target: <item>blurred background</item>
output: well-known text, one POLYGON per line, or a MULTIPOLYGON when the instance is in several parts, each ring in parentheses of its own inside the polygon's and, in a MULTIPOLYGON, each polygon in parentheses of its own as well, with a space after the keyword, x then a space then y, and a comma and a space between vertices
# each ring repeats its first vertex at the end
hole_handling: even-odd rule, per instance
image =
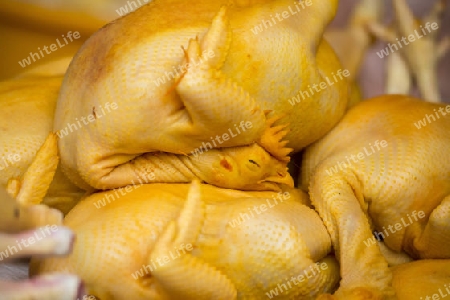
MULTIPOLYGON (((31 52, 36 53, 45 46, 55 45, 57 38, 62 46, 48 54, 44 54, 31 65, 37 66, 67 55, 73 56, 87 38, 98 29, 113 20, 149 2, 151 0, 0 0, 0 81, 16 75, 26 70, 28 66, 22 67, 18 62, 28 58, 31 52), (67 35, 70 30, 72 33, 79 32, 80 37, 77 39, 67 40, 67 35)), ((378 40, 365 55, 358 78, 362 93, 365 98, 383 94, 385 85, 386 59, 382 59, 375 53, 386 47, 387 44, 378 40)), ((440 90, 443 100, 450 103, 450 53, 447 53, 438 64, 438 77, 440 90)), ((337 29, 346 25, 354 7, 361 0, 340 0, 339 10, 336 18, 330 26, 337 29)), ((26 263, 20 264, 0 264, 0 278, 27 278, 27 268, 26 263)), ((415 15, 419 18, 427 14, 430 9, 437 0, 407 0, 415 15)), ((441 37, 450 35, 450 2, 445 9, 442 21, 439 25, 441 37)), ((381 0, 385 5, 385 24, 389 24, 393 17, 392 0, 381 0)))
MULTIPOLYGON (((387 44, 381 41, 377 41, 367 53, 364 61, 362 65, 359 77, 359 82, 363 91, 363 95, 367 98, 383 94, 385 79, 385 75, 386 59, 381 59, 377 56, 376 52, 386 47, 387 44)), ((438 62, 438 77, 440 90, 443 101, 450 102, 450 53, 448 53, 438 62)), ((352 12, 352 8, 361 0, 340 0, 338 13, 335 19, 330 26, 333 27, 341 27, 345 25, 352 12)), ((416 17, 421 18, 428 13, 437 0, 406 0, 416 17)), ((450 36, 450 1, 446 0, 447 6, 444 12, 442 22, 439 26, 441 40, 445 36, 450 36)), ((389 25, 392 21, 394 16, 392 5, 392 0, 378 0, 384 3, 385 11, 385 24, 389 25)))

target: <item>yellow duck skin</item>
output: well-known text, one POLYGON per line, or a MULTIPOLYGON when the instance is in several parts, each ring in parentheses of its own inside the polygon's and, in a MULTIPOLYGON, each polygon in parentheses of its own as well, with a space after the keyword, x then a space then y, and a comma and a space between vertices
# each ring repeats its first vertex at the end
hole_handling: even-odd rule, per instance
MULTIPOLYGON (((34 68, 16 77, 0 83, 0 108, 4 114, 0 121, 0 127, 2 131, 0 151, 0 184, 6 188, 9 181, 19 179, 23 176, 34 158, 37 151, 52 130, 56 103, 63 76, 71 59, 64 58, 34 68)), ((245 190, 265 190, 280 191, 280 184, 286 184, 293 188, 293 179, 287 171, 286 162, 273 157, 255 142, 254 144, 243 147, 205 149, 200 153, 181 155, 166 153, 148 153, 135 159, 134 163, 145 160, 146 164, 137 164, 136 171, 140 178, 134 182, 138 183, 145 179, 149 182, 178 183, 188 183, 195 179, 199 179, 207 183, 221 187, 245 190), (153 157, 146 161, 149 156, 153 157)), ((54 178, 43 203, 67 213, 81 197, 85 192, 73 184, 58 167, 54 178)), ((276 144, 286 135, 287 131, 283 126, 270 126, 279 118, 273 117, 267 119, 266 124, 267 128, 266 133, 277 139, 276 144)), ((64 134, 60 134, 61 138, 65 138, 64 134)))
MULTIPOLYGON (((0 110, 3 114, 0 118, 0 159, 0 185, 6 188, 10 180, 21 179, 34 159, 37 152, 52 131, 54 115, 59 89, 63 79, 63 75, 70 61, 67 57, 42 66, 37 67, 7 81, 0 82, 0 110)), ((65 213, 69 211, 85 192, 69 181, 62 171, 58 168, 43 203, 59 209, 65 213)))
POLYGON ((424 102, 407 96, 393 95, 379 97, 362 102, 348 112, 341 122, 321 140, 308 148, 304 156, 300 181, 304 190, 309 189, 311 201, 323 220, 331 236, 333 245, 340 263, 342 280, 336 295, 351 299, 363 290, 369 291, 375 299, 395 299, 388 263, 375 242, 373 231, 395 255, 401 256, 406 254, 414 258, 450 258, 450 156, 448 151, 450 143, 450 125, 449 106, 424 102))
POLYGON ((95 122, 81 126, 60 140, 59 144, 63 169, 70 179, 82 188, 110 189, 123 186, 137 180, 131 161, 144 154, 160 151, 183 155, 188 154, 212 139, 227 132, 243 122, 251 122, 251 128, 233 138, 221 140, 220 147, 240 146, 257 143, 273 156, 284 162, 290 149, 267 129, 265 110, 272 110, 275 117, 284 117, 270 129, 289 124, 290 131, 286 136, 287 146, 297 151, 319 138, 332 128, 343 115, 346 107, 348 85, 344 78, 292 106, 288 101, 302 91, 308 91, 309 86, 333 79, 341 67, 333 51, 321 37, 324 28, 334 16, 337 4, 335 0, 319 0, 308 6, 302 2, 282 0, 238 1, 197 1, 195 5, 187 5, 183 0, 156 0, 109 24, 91 36, 74 58, 62 85, 55 116, 54 130, 61 133, 71 124, 76 124, 91 115, 102 114, 95 122), (252 29, 273 14, 291 10, 296 13, 255 35, 252 29))
POLYGON ((425 259, 399 265, 391 268, 393 275, 393 285, 396 291, 398 299, 403 300, 429 300, 446 298, 450 293, 450 259, 425 259))
POLYGON ((79 203, 65 218, 64 225, 72 229, 77 236, 72 254, 65 258, 51 258, 40 261, 36 259, 31 266, 32 273, 44 274, 58 272, 77 274, 85 281, 87 291, 103 300, 117 299, 260 299, 283 283, 287 288, 280 291, 277 299, 314 299, 320 293, 331 292, 340 278, 336 259, 327 256, 331 246, 328 233, 317 214, 303 203, 308 197, 299 190, 289 189, 283 193, 263 192, 248 192, 222 189, 193 182, 193 184, 145 184, 125 193, 107 204, 98 208, 98 203, 108 195, 114 197, 114 191, 93 194, 79 203), (305 280, 287 283, 292 277, 310 276, 305 280), (252 212, 253 207, 262 205, 266 205, 265 211, 252 212), (310 271, 316 262, 321 266, 320 270, 310 271), (273 202, 270 208, 267 199, 273 202), (240 224, 233 222, 240 219, 240 224))

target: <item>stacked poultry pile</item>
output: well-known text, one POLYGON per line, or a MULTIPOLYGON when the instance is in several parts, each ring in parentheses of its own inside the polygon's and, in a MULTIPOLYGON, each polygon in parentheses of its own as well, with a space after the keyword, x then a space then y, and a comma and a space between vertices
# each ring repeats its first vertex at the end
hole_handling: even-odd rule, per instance
MULTIPOLYGON (((184 0, 156 0, 94 32, 70 62, 66 58, 31 70, 0 85, 4 147, 0 149, 5 160, 0 179, 13 199, 3 213, 13 229, 23 220, 26 228, 44 224, 61 226, 52 237, 59 242, 53 254, 66 254, 71 237, 66 226, 77 235, 71 253, 63 257, 34 258, 31 264, 31 275, 71 273, 82 279, 86 291, 80 291, 77 277, 54 275, 37 282, 51 288, 46 299, 73 299, 78 295, 101 299, 362 299, 412 299, 445 293, 450 279, 450 139, 450 106, 440 103, 435 77, 436 58, 446 51, 446 45, 436 46, 436 36, 431 34, 392 56, 388 86, 405 95, 409 92, 411 78, 415 78, 425 100, 397 94, 361 101, 355 80, 363 56, 375 35, 393 42, 397 36, 434 26, 443 7, 440 2, 423 25, 413 18, 403 0, 394 1, 398 13, 395 31, 380 26, 382 8, 380 2, 367 0, 360 3, 347 30, 326 34, 340 58, 322 35, 337 11, 338 0, 306 0, 200 1, 187 7, 184 0), (300 173, 295 185, 288 168, 300 173), (419 49, 430 49, 419 59, 419 49), (63 222, 58 211, 67 214, 63 222)), ((14 296, 14 287, 5 286, 6 297, 14 296)), ((11 241, 1 243, 7 249, 11 241)))

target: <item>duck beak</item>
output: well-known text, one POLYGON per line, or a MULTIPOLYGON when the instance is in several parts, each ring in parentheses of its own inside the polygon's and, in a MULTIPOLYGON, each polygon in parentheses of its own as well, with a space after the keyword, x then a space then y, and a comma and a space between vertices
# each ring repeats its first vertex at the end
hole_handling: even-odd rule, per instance
POLYGON ((290 187, 293 188, 294 186, 294 181, 292 177, 289 172, 285 171, 281 172, 279 171, 274 175, 272 175, 268 177, 263 181, 267 182, 271 182, 281 184, 285 184, 290 187))

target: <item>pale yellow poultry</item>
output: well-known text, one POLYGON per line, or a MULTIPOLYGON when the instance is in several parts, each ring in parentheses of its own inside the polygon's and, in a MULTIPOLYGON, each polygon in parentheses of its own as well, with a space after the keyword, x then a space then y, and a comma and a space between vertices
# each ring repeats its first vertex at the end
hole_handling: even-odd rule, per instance
POLYGON ((334 258, 327 256, 331 248, 330 238, 318 215, 304 204, 308 196, 296 189, 287 189, 283 193, 265 192, 250 192, 222 189, 193 182, 193 184, 145 184, 116 197, 113 190, 94 194, 83 200, 66 216, 64 223, 78 235, 72 254, 65 258, 36 259, 31 265, 32 273, 49 274, 55 272, 77 274, 84 280, 88 293, 103 300, 114 299, 258 299, 274 297, 278 299, 314 299, 318 294, 332 291, 339 279, 338 266, 334 258), (97 206, 105 197, 115 197, 113 201, 103 206, 97 206))
POLYGON ((304 154, 300 181, 303 189, 309 190, 311 201, 323 220, 330 234, 337 257, 340 262, 342 279, 336 296, 350 298, 365 289, 382 299, 395 299, 391 273, 388 268, 387 258, 393 262, 407 260, 406 256, 414 258, 450 258, 450 158, 448 149, 450 145, 450 105, 434 104, 405 96, 391 95, 363 101, 350 110, 339 124, 322 139, 308 148, 304 154), (390 257, 382 255, 372 231, 390 250, 390 257))
MULTIPOLYGON (((266 124, 264 110, 272 110, 275 117, 284 117, 274 125, 289 124, 290 131, 286 136, 287 146, 297 151, 321 137, 334 126, 343 115, 346 107, 348 86, 346 78, 334 53, 322 37, 324 28, 335 14, 337 1, 326 0, 293 2, 289 0, 229 1, 197 1, 195 5, 187 5, 181 0, 155 0, 150 3, 109 24, 91 36, 74 58, 63 83, 57 105, 54 130, 65 136, 59 142, 62 166, 69 178, 79 186, 85 188, 109 189, 123 186, 137 180, 135 159, 143 154, 160 151, 178 154, 189 154, 216 137, 233 130, 237 136, 219 141, 214 147, 244 146, 256 142, 275 157, 282 158, 288 153, 283 144, 269 135, 264 136, 266 124), (243 122, 250 122, 251 128, 237 134, 235 128, 243 122), (277 22, 271 15, 284 18, 277 22)), ((139 164, 145 166, 145 161, 141 159, 139 164)))

